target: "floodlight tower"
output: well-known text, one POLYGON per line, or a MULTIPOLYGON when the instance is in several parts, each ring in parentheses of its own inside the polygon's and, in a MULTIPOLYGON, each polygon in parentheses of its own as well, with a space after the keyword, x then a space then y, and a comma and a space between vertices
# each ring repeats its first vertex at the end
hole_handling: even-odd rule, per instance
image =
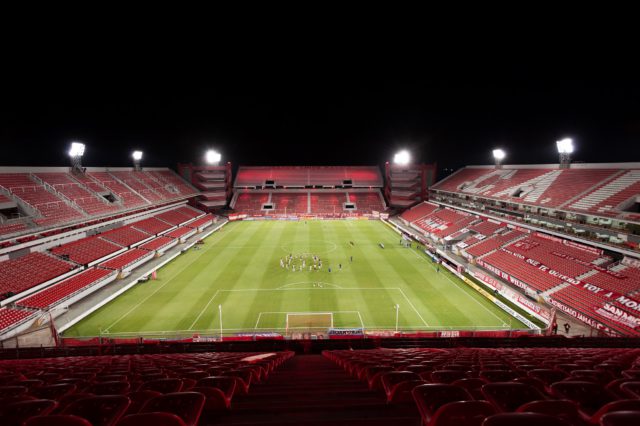
POLYGON ((205 157, 207 164, 212 165, 218 165, 221 159, 221 155, 219 152, 210 149, 206 152, 205 157))
POLYGON ((132 156, 134 164, 134 168, 136 172, 141 170, 141 160, 143 156, 143 152, 138 150, 134 151, 133 150, 132 156))
POLYGON ((556 142, 557 148, 559 155, 559 162, 560 168, 570 168, 571 156, 574 150, 573 141, 571 138, 565 138, 556 142))
POLYGON ((496 169, 501 168, 502 166, 502 161, 506 156, 506 154, 504 150, 497 148, 499 149, 494 149, 492 152, 495 163, 496 169))
POLYGON ((72 142, 68 153, 71 159, 72 168, 72 172, 83 173, 84 171, 81 164, 81 157, 83 156, 85 149, 85 145, 80 142, 72 142))

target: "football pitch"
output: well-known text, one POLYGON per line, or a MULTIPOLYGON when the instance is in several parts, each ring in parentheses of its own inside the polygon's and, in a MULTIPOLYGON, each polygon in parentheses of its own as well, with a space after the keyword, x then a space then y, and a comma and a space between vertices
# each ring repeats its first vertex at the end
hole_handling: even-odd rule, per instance
POLYGON ((250 221, 230 223, 204 240, 199 250, 190 249, 159 270, 156 279, 137 285, 64 332, 64 337, 108 335, 116 336, 153 335, 219 335, 221 322, 224 334, 267 332, 289 333, 319 328, 363 328, 367 330, 395 330, 396 320, 400 331, 522 329, 527 328, 441 267, 437 269, 431 259, 415 247, 407 248, 400 245, 400 236, 381 221, 352 220, 310 221, 250 221))

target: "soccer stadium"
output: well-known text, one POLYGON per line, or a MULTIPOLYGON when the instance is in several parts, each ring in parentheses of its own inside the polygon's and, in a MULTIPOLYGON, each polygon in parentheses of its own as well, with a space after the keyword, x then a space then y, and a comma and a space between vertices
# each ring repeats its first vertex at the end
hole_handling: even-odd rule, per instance
POLYGON ((422 424, 426 425, 527 424, 629 424, 602 421, 636 421, 640 405, 640 349, 635 349, 640 332, 640 164, 571 164, 572 140, 560 140, 558 164, 503 165, 504 151, 494 150, 495 165, 466 166, 439 180, 434 164, 414 164, 406 150, 382 166, 236 166, 221 161, 220 153, 209 151, 203 164, 180 163, 174 168, 142 167, 143 152, 133 153, 133 167, 83 167, 84 144, 74 142, 70 149, 71 167, 0 167, 0 269, 1 307, 0 415, 4 424, 126 425, 265 424, 422 424))

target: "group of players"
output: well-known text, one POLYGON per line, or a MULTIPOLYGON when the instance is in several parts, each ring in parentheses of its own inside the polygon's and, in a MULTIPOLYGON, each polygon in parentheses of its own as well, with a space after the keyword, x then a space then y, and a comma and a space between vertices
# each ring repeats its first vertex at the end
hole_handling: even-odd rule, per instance
MULTIPOLYGON (((307 266, 306 257, 302 255, 294 256, 290 254, 284 258, 280 258, 280 264, 281 268, 289 269, 294 272, 299 271, 301 272, 305 270, 307 266)), ((319 256, 312 255, 312 259, 313 263, 309 262, 309 272, 321 270, 323 265, 322 261, 319 256)))

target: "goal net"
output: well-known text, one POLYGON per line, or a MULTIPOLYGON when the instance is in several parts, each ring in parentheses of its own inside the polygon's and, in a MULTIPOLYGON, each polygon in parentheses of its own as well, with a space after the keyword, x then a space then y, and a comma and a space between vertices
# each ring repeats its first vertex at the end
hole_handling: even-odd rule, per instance
POLYGON ((286 318, 286 331, 289 332, 318 331, 326 331, 331 328, 333 328, 333 313, 287 313, 286 318))

